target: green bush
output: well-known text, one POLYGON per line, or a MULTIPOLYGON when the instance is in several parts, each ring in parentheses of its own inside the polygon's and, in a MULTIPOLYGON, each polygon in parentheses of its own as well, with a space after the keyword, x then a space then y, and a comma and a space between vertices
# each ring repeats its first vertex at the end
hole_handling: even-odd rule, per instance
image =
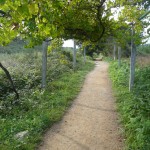
POLYGON ((122 62, 122 64, 121 68, 118 68, 118 63, 116 62, 111 63, 109 71, 110 71, 110 75, 113 82, 113 87, 114 85, 115 92, 117 99, 118 109, 120 113, 122 122, 124 126, 125 132, 126 141, 127 149, 130 150, 149 150, 150 148, 150 67, 142 68, 137 68, 135 74, 136 74, 135 79, 135 84, 132 92, 129 92, 128 88, 129 74, 129 64, 127 60, 126 62, 122 62))

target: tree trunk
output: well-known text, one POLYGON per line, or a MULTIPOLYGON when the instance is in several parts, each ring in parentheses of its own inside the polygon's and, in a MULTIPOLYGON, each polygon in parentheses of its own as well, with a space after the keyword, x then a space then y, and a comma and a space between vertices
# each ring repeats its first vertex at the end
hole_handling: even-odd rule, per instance
POLYGON ((73 56, 73 68, 75 71, 76 65, 76 43, 74 39, 74 43, 73 56))
POLYGON ((47 52, 48 42, 47 41, 43 41, 43 43, 42 47, 43 45, 42 50, 42 83, 41 87, 44 88, 46 87, 46 78, 47 64, 47 52))
POLYGON ((84 49, 84 65, 86 62, 86 46, 84 49))
POLYGON ((134 33, 134 29, 132 25, 132 34, 131 47, 131 51, 130 66, 130 72, 129 87, 129 91, 131 91, 133 87, 134 83, 135 69, 136 55, 136 47, 134 43, 133 37, 134 33))
POLYGON ((9 72, 2 64, 1 62, 0 65, 0 66, 5 73, 10 82, 10 83, 12 87, 12 88, 16 95, 16 99, 19 99, 19 95, 14 85, 13 81, 9 72))
POLYGON ((121 67, 121 47, 119 45, 118 50, 118 66, 121 67))
POLYGON ((116 60, 116 43, 114 43, 114 47, 113 54, 113 59, 116 60))

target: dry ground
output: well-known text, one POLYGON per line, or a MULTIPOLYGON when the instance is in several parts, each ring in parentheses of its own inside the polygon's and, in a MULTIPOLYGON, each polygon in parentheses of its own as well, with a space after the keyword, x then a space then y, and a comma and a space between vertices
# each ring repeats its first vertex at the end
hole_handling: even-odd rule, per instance
POLYGON ((115 107, 115 103, 111 88, 111 84, 108 78, 108 63, 104 62, 96 62, 96 66, 94 70, 90 72, 87 76, 82 89, 78 96, 74 101, 72 105, 65 115, 61 121, 53 126, 45 135, 43 141, 40 146, 39 150, 123 150, 123 144, 118 123, 117 115, 115 107))
POLYGON ((137 64, 141 67, 143 67, 150 66, 150 55, 145 55, 147 56, 138 56, 136 62, 137 60, 137 64))

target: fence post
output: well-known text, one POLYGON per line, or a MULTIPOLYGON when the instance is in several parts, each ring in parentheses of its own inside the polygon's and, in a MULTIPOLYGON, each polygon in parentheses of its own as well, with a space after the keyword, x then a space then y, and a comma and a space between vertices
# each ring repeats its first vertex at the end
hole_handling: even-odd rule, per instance
POLYGON ((114 47, 113 54, 113 59, 116 60, 116 43, 114 43, 114 47))
POLYGON ((84 65, 86 62, 86 47, 84 47, 84 65))
POLYGON ((43 41, 42 48, 42 83, 41 87, 44 88, 46 87, 46 78, 47 64, 47 53, 48 41, 44 40, 46 41, 43 41))
POLYGON ((74 39, 74 43, 73 54, 73 68, 75 71, 76 65, 76 41, 74 39))
POLYGON ((131 44, 131 51, 130 66, 130 72, 129 87, 129 91, 131 91, 133 87, 134 83, 135 69, 136 55, 136 46, 134 42, 133 35, 134 37, 134 26, 132 23, 132 30, 131 37, 132 35, 131 44))
POLYGON ((121 67, 121 48, 122 47, 118 46, 118 66, 121 67))

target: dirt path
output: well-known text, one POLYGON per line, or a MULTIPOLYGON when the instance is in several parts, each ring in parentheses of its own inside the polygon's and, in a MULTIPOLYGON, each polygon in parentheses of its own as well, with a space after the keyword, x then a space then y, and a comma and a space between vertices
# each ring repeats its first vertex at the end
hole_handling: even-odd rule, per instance
POLYGON ((122 145, 121 138, 119 134, 119 129, 115 107, 114 99, 112 95, 111 86, 108 76, 107 69, 108 71, 108 64, 105 62, 97 62, 94 70, 88 74, 82 89, 80 93, 74 102, 71 107, 60 122, 56 124, 47 132, 45 136, 42 144, 39 148, 39 150, 123 150, 122 145))

